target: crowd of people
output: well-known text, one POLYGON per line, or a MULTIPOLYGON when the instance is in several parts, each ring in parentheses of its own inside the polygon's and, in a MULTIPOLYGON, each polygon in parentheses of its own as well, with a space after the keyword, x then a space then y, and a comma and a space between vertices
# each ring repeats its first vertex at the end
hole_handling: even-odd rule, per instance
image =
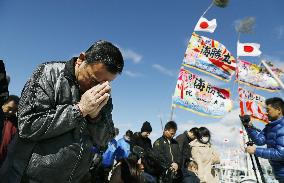
MULTIPOLYGON (((0 76, 0 100, 1 104, 0 117, 1 136, 0 153, 0 183, 51 183, 55 182, 82 183, 182 183, 218 183, 218 178, 214 172, 213 165, 220 163, 220 157, 212 144, 210 131, 205 127, 194 127, 175 137, 178 126, 175 121, 170 121, 165 124, 161 137, 152 142, 149 136, 152 131, 151 123, 147 121, 143 123, 140 131, 133 133, 130 128, 122 138, 116 141, 115 137, 119 134, 119 129, 115 128, 112 119, 112 113, 113 107, 112 103, 110 82, 116 79, 119 74, 123 72, 124 61, 120 50, 110 42, 104 41, 98 41, 85 52, 81 52, 79 56, 64 62, 50 62, 39 65, 24 86, 20 97, 13 95, 9 95, 8 88, 9 78, 6 74, 3 61, 0 62, 1 71, 0 76)), ((247 152, 263 158, 269 159, 276 177, 280 182, 284 182, 284 101, 280 98, 267 99, 267 111, 270 122, 261 132, 256 131, 251 122, 246 126, 248 134, 257 145, 267 145, 267 148, 261 148, 254 145, 246 148, 247 152)))
MULTIPOLYGON (((155 183, 179 183, 193 183, 206 182, 211 183, 218 182, 218 179, 213 171, 212 165, 220 163, 219 155, 215 150, 210 142, 211 136, 209 130, 203 126, 199 128, 195 127, 179 135, 174 139, 177 129, 177 124, 173 121, 169 121, 165 126, 162 136, 155 141, 153 145, 149 136, 152 132, 152 128, 150 122, 146 121, 142 124, 141 131, 133 133, 131 130, 127 130, 124 136, 116 142, 115 138, 110 141, 107 148, 102 154, 98 154, 94 158, 90 173, 84 180, 86 182, 103 183, 112 182, 122 182, 155 183)), ((118 135, 118 130, 116 127, 116 135, 118 135)))

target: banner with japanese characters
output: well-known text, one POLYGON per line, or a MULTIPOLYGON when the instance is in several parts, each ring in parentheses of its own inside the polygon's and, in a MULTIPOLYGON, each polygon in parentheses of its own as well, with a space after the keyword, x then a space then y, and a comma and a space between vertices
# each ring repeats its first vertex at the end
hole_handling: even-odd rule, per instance
POLYGON ((222 117, 228 112, 232 109, 232 102, 230 99, 230 92, 226 89, 222 89, 205 82, 205 80, 183 68, 181 68, 177 82, 177 83, 173 97, 173 102, 176 106, 181 108, 187 110, 203 115, 214 117, 222 117))
POLYGON ((199 70, 206 73, 223 80, 228 81, 230 80, 232 76, 235 72, 236 66, 236 62, 234 58, 224 45, 217 41, 206 37, 200 36, 195 33, 193 33, 187 47, 183 61, 183 65, 189 67, 199 70))
POLYGON ((265 99, 264 97, 247 90, 243 89, 244 88, 239 88, 238 91, 239 95, 240 107, 240 111, 241 115, 247 114, 254 118, 267 123, 268 122, 268 118, 266 114, 265 105, 265 99))
MULTIPOLYGON (((280 86, 277 82, 265 68, 264 66, 260 66, 243 60, 239 60, 238 64, 237 75, 237 80, 241 83, 246 84, 250 86, 269 91, 273 91, 280 90, 280 86)), ((283 71, 282 71, 278 68, 277 68, 270 64, 271 65, 269 65, 272 71, 279 77, 283 75, 283 71)))

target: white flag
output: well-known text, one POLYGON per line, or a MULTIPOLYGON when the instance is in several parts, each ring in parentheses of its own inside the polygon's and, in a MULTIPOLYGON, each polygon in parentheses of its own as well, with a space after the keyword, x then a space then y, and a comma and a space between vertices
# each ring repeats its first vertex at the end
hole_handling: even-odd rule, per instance
POLYGON ((262 52, 260 50, 260 44, 254 43, 239 43, 238 41, 237 50, 237 55, 240 56, 259 56, 262 52))
POLYGON ((213 20, 209 21, 205 18, 203 17, 201 17, 195 27, 194 31, 201 31, 213 33, 215 30, 217 26, 217 24, 216 19, 211 19, 213 20))

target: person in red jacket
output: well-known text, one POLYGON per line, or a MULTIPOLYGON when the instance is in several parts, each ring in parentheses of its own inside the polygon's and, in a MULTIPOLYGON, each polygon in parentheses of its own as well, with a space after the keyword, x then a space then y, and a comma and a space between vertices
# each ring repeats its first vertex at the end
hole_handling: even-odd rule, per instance
POLYGON ((4 113, 4 124, 2 132, 2 140, 0 146, 0 165, 1 165, 5 158, 7 153, 7 148, 15 134, 16 134, 18 128, 17 125, 17 111, 18 107, 19 97, 14 95, 11 95, 7 100, 2 107, 2 109, 4 113))

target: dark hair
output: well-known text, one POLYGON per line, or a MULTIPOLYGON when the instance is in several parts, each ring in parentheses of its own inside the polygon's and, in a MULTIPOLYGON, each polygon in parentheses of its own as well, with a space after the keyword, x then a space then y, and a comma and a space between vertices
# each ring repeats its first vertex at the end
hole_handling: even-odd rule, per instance
POLYGON ((209 143, 211 138, 210 131, 205 127, 201 127, 198 129, 197 140, 201 142, 203 141, 201 141, 202 137, 207 136, 205 137, 209 137, 209 143))
POLYGON ((281 98, 275 97, 267 99, 266 99, 265 103, 267 104, 265 105, 271 105, 272 107, 276 109, 280 109, 283 115, 284 115, 284 102, 281 98))
POLYGON ((115 128, 115 136, 119 135, 119 129, 117 128, 115 128))
POLYGON ((196 127, 191 128, 189 131, 192 132, 195 137, 199 136, 198 135, 198 133, 199 129, 196 127))
POLYGON ((136 161, 126 158, 128 159, 122 159, 117 167, 115 167, 112 173, 111 180, 110 178, 110 183, 118 183, 116 182, 123 183, 144 183, 144 180, 141 175, 141 172, 140 172, 136 161))
POLYGON ((185 163, 185 167, 188 168, 190 168, 192 171, 193 166, 194 167, 197 169, 198 169, 198 165, 195 161, 191 160, 187 160, 185 163))
POLYGON ((119 75, 122 71, 124 66, 124 61, 121 53, 119 49, 111 43, 109 42, 100 40, 100 41, 95 42, 85 53, 86 61, 87 64, 94 63, 102 63, 106 65, 108 71, 114 74, 119 73, 119 75))
POLYGON ((133 132, 131 130, 127 130, 125 134, 127 136, 132 137, 133 136, 133 132))
POLYGON ((177 124, 173 121, 168 121, 170 122, 167 122, 165 126, 165 130, 174 129, 176 132, 177 128, 177 124))
POLYGON ((19 102, 20 98, 18 96, 14 95, 9 95, 8 99, 5 101, 5 104, 11 101, 13 101, 17 104, 19 104, 19 102))
POLYGON ((142 156, 141 161, 144 166, 144 171, 152 175, 157 177, 161 175, 162 174, 164 169, 161 164, 159 159, 157 158, 155 154, 152 150, 149 150, 145 152, 143 158, 142 156))

